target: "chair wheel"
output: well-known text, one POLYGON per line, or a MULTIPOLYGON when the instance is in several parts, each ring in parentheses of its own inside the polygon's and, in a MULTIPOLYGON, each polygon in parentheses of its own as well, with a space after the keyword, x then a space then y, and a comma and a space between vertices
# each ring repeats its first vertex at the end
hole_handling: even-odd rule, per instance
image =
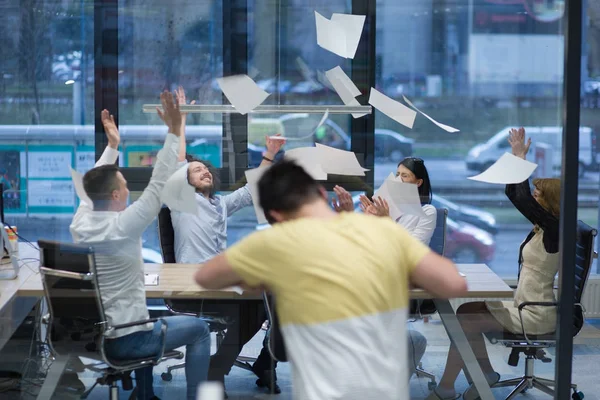
POLYGON ((580 391, 575 391, 572 395, 572 399, 575 400, 583 400, 584 398, 584 394, 580 391))
POLYGON ((434 381, 429 381, 428 384, 428 388, 431 392, 432 391, 437 387, 437 383, 434 381))
POLYGON ((161 376, 162 380, 168 382, 172 381, 173 376, 172 375, 170 372, 165 372, 161 374, 161 376))

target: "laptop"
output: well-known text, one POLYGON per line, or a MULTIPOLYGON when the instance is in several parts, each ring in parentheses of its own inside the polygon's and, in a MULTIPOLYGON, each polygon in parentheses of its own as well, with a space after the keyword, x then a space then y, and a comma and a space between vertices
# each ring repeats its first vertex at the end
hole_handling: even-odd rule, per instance
POLYGON ((0 265, 0 280, 11 280, 17 278, 20 269, 18 259, 13 249, 8 237, 8 234, 4 228, 5 227, 0 227, 0 248, 2 248, 3 254, 2 261, 0 265))

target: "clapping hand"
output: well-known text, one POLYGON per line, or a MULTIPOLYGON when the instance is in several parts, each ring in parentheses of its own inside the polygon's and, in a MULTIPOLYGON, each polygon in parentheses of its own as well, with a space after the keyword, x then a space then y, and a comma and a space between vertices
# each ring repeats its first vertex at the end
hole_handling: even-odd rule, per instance
POLYGON ((525 159, 530 147, 531 143, 531 138, 528 139, 526 143, 525 138, 525 131, 523 127, 517 129, 512 128, 509 132, 509 136, 508 141, 512 149, 512 153, 516 156, 525 159))
POLYGON ((367 214, 384 217, 389 216, 389 205, 385 199, 378 197, 372 201, 368 199, 365 195, 361 195, 360 198, 361 203, 360 206, 362 211, 367 214))
POLYGON ((340 186, 336 185, 334 188, 334 192, 338 198, 332 198, 332 205, 336 212, 340 212, 345 211, 350 212, 354 211, 354 207, 352 198, 350 194, 345 189, 340 186))

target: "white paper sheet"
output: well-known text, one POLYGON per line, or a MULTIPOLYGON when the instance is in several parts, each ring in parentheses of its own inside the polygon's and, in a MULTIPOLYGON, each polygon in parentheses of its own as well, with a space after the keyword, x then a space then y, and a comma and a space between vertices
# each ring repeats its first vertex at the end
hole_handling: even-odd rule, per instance
POLYGON ((323 170, 319 156, 320 153, 316 147, 304 147, 300 148, 296 148, 285 152, 284 159, 293 160, 307 172, 314 180, 327 180, 327 173, 323 170))
POLYGON ((346 88, 349 95, 354 98, 362 93, 360 91, 349 77, 348 77, 340 66, 336 66, 336 67, 329 70, 325 72, 325 74, 329 81, 332 82, 332 80, 339 80, 342 85, 346 88))
POLYGON ((345 28, 340 22, 330 20, 324 17, 315 10, 316 31, 317 37, 317 44, 324 49, 342 57, 346 58, 347 54, 347 42, 345 28))
POLYGON ((245 174, 250 192, 252 197, 255 213, 257 217, 258 224, 267 224, 268 222, 264 214, 264 212, 260 206, 258 188, 258 183, 260 179, 269 167, 259 167, 249 170, 245 171, 245 174))
POLYGON ((529 178, 537 167, 537 164, 524 160, 509 153, 504 153, 496 162, 485 171, 475 176, 467 178, 469 179, 482 182, 497 184, 515 184, 523 182, 529 178))
POLYGON ((355 15, 349 14, 333 13, 330 21, 340 24, 345 34, 346 48, 346 58, 353 59, 360 41, 366 17, 363 15, 355 15))
POLYGON ((185 164, 176 171, 167 181, 161 193, 161 202, 168 206, 172 210, 195 215, 198 213, 198 208, 195 196, 195 188, 188 183, 187 177, 189 164, 185 164))
POLYGON ((319 83, 331 90, 335 90, 333 86, 329 81, 327 78, 327 77, 323 71, 319 70, 317 70, 317 79, 319 83))
POLYGON ((71 175, 72 179, 75 189, 77 195, 81 202, 85 203, 91 207, 93 207, 93 203, 89 197, 86 193, 83 184, 83 174, 77 171, 72 168, 70 168, 71 175))
POLYGON ((386 96, 378 91, 374 88, 371 88, 369 100, 369 104, 396 121, 405 126, 412 129, 416 116, 416 112, 408 107, 386 96))
POLYGON ((219 86, 229 101, 242 115, 246 114, 264 102, 264 101, 270 94, 258 87, 254 81, 248 75, 235 75, 216 79, 219 86))
POLYGON ((280 139, 282 138, 291 141, 298 141, 307 139, 312 137, 317 131, 325 122, 327 119, 329 115, 329 110, 327 109, 325 113, 321 119, 316 127, 308 134, 304 136, 298 137, 288 138, 284 138, 280 136, 270 136, 270 138, 276 139, 280 139))
POLYGON ((459 131, 459 129, 454 128, 450 126, 443 124, 435 120, 431 117, 417 108, 412 102, 403 95, 403 98, 406 103, 415 110, 420 113, 436 125, 446 131, 450 133, 460 132, 459 131))
POLYGON ((240 286, 234 286, 230 288, 231 290, 232 291, 238 294, 238 295, 242 295, 244 291, 240 286))
MULTIPOLYGON (((360 106, 360 103, 355 99, 353 95, 353 91, 352 87, 347 86, 339 79, 332 76, 326 77, 332 85, 334 89, 346 106, 360 106)), ((354 113, 351 115, 355 118, 360 118, 368 113, 354 113)))
POLYGON ((364 172, 369 170, 361 167, 361 166, 353 152, 338 149, 320 144, 316 143, 316 147, 318 151, 318 155, 321 166, 324 172, 328 174, 332 174, 354 176, 365 176, 364 172))
POLYGON ((391 173, 378 190, 374 194, 373 198, 380 197, 388 202, 390 209, 390 216, 393 220, 397 220, 401 215, 406 214, 421 216, 424 215, 418 193, 418 187, 414 184, 404 183, 393 175, 391 173))
POLYGON ((145 286, 158 286, 159 280, 159 275, 157 274, 145 274, 144 278, 144 282, 145 286))

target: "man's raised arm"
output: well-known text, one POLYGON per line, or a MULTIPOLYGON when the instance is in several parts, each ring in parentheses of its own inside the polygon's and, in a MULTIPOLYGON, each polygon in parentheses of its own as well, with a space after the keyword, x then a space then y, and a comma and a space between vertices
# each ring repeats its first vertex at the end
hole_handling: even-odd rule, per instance
POLYGON ((119 223, 119 228, 121 231, 131 235, 140 235, 158 214, 162 205, 161 198, 161 193, 167 180, 173 173, 177 166, 177 159, 179 151, 182 117, 180 113, 178 104, 171 93, 165 91, 161 95, 161 100, 163 111, 157 110, 161 118, 169 128, 169 133, 168 133, 163 147, 158 153, 157 158, 150 181, 140 198, 120 214, 119 223))

